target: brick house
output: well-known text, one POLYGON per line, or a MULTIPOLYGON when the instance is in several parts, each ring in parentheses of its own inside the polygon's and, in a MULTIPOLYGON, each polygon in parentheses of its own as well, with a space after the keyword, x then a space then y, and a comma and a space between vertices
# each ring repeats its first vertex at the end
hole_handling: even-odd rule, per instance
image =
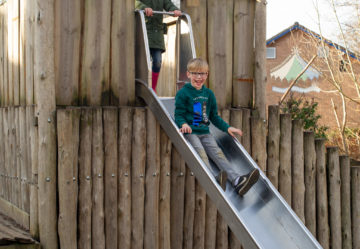
POLYGON ((344 47, 325 39, 322 44, 320 35, 295 22, 295 24, 267 40, 267 82, 266 97, 267 105, 271 105, 278 104, 285 91, 298 75, 306 66, 313 56, 317 55, 315 60, 299 79, 288 96, 287 99, 291 95, 296 98, 301 96, 308 100, 312 100, 318 102, 318 112, 321 116, 320 123, 328 126, 332 128, 336 128, 337 124, 334 112, 335 108, 341 123, 343 111, 343 102, 346 103, 347 122, 347 126, 353 128, 359 128, 360 120, 360 100, 355 82, 360 86, 360 59, 354 53, 350 52, 346 54, 344 47), (336 88, 341 88, 345 96, 344 102, 342 98, 336 88), (348 98, 351 98, 359 103, 356 103, 348 98))

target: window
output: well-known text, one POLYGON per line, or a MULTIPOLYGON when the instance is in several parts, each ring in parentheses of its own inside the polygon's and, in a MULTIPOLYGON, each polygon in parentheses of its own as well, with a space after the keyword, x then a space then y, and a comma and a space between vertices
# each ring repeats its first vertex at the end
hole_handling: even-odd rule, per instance
POLYGON ((269 59, 275 59, 276 57, 276 48, 274 47, 267 47, 266 54, 266 58, 269 59))

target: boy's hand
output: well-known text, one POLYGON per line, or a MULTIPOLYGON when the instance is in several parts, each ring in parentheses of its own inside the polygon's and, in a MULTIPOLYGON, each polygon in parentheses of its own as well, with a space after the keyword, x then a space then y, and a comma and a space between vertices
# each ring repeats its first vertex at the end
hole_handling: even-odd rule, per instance
POLYGON ((233 137, 235 137, 235 134, 238 134, 240 136, 244 135, 243 134, 241 130, 233 127, 229 127, 228 129, 228 133, 233 137))
POLYGON ((153 15, 153 11, 152 8, 146 8, 144 9, 146 16, 152 16, 153 15))
POLYGON ((191 128, 188 124, 184 123, 182 126, 182 128, 180 128, 180 132, 185 133, 190 133, 188 134, 192 133, 192 129, 191 128))
POLYGON ((173 13, 174 13, 174 17, 177 17, 182 15, 182 12, 179 10, 174 10, 173 13))

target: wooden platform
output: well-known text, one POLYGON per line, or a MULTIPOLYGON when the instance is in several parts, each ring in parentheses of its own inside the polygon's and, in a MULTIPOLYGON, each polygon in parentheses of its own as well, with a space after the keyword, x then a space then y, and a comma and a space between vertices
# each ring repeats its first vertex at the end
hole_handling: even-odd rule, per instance
POLYGON ((10 218, 6 216, 0 212, 0 248, 3 249, 7 248, 8 249, 19 249, 23 248, 34 249, 40 249, 39 243, 32 238, 28 231, 23 228, 10 218))

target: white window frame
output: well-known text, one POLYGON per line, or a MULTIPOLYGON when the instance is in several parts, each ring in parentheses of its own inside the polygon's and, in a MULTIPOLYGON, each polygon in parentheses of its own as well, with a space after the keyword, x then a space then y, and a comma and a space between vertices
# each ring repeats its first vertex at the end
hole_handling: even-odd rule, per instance
POLYGON ((266 53, 266 58, 269 59, 276 59, 276 47, 267 47, 266 50, 267 48, 266 53))

